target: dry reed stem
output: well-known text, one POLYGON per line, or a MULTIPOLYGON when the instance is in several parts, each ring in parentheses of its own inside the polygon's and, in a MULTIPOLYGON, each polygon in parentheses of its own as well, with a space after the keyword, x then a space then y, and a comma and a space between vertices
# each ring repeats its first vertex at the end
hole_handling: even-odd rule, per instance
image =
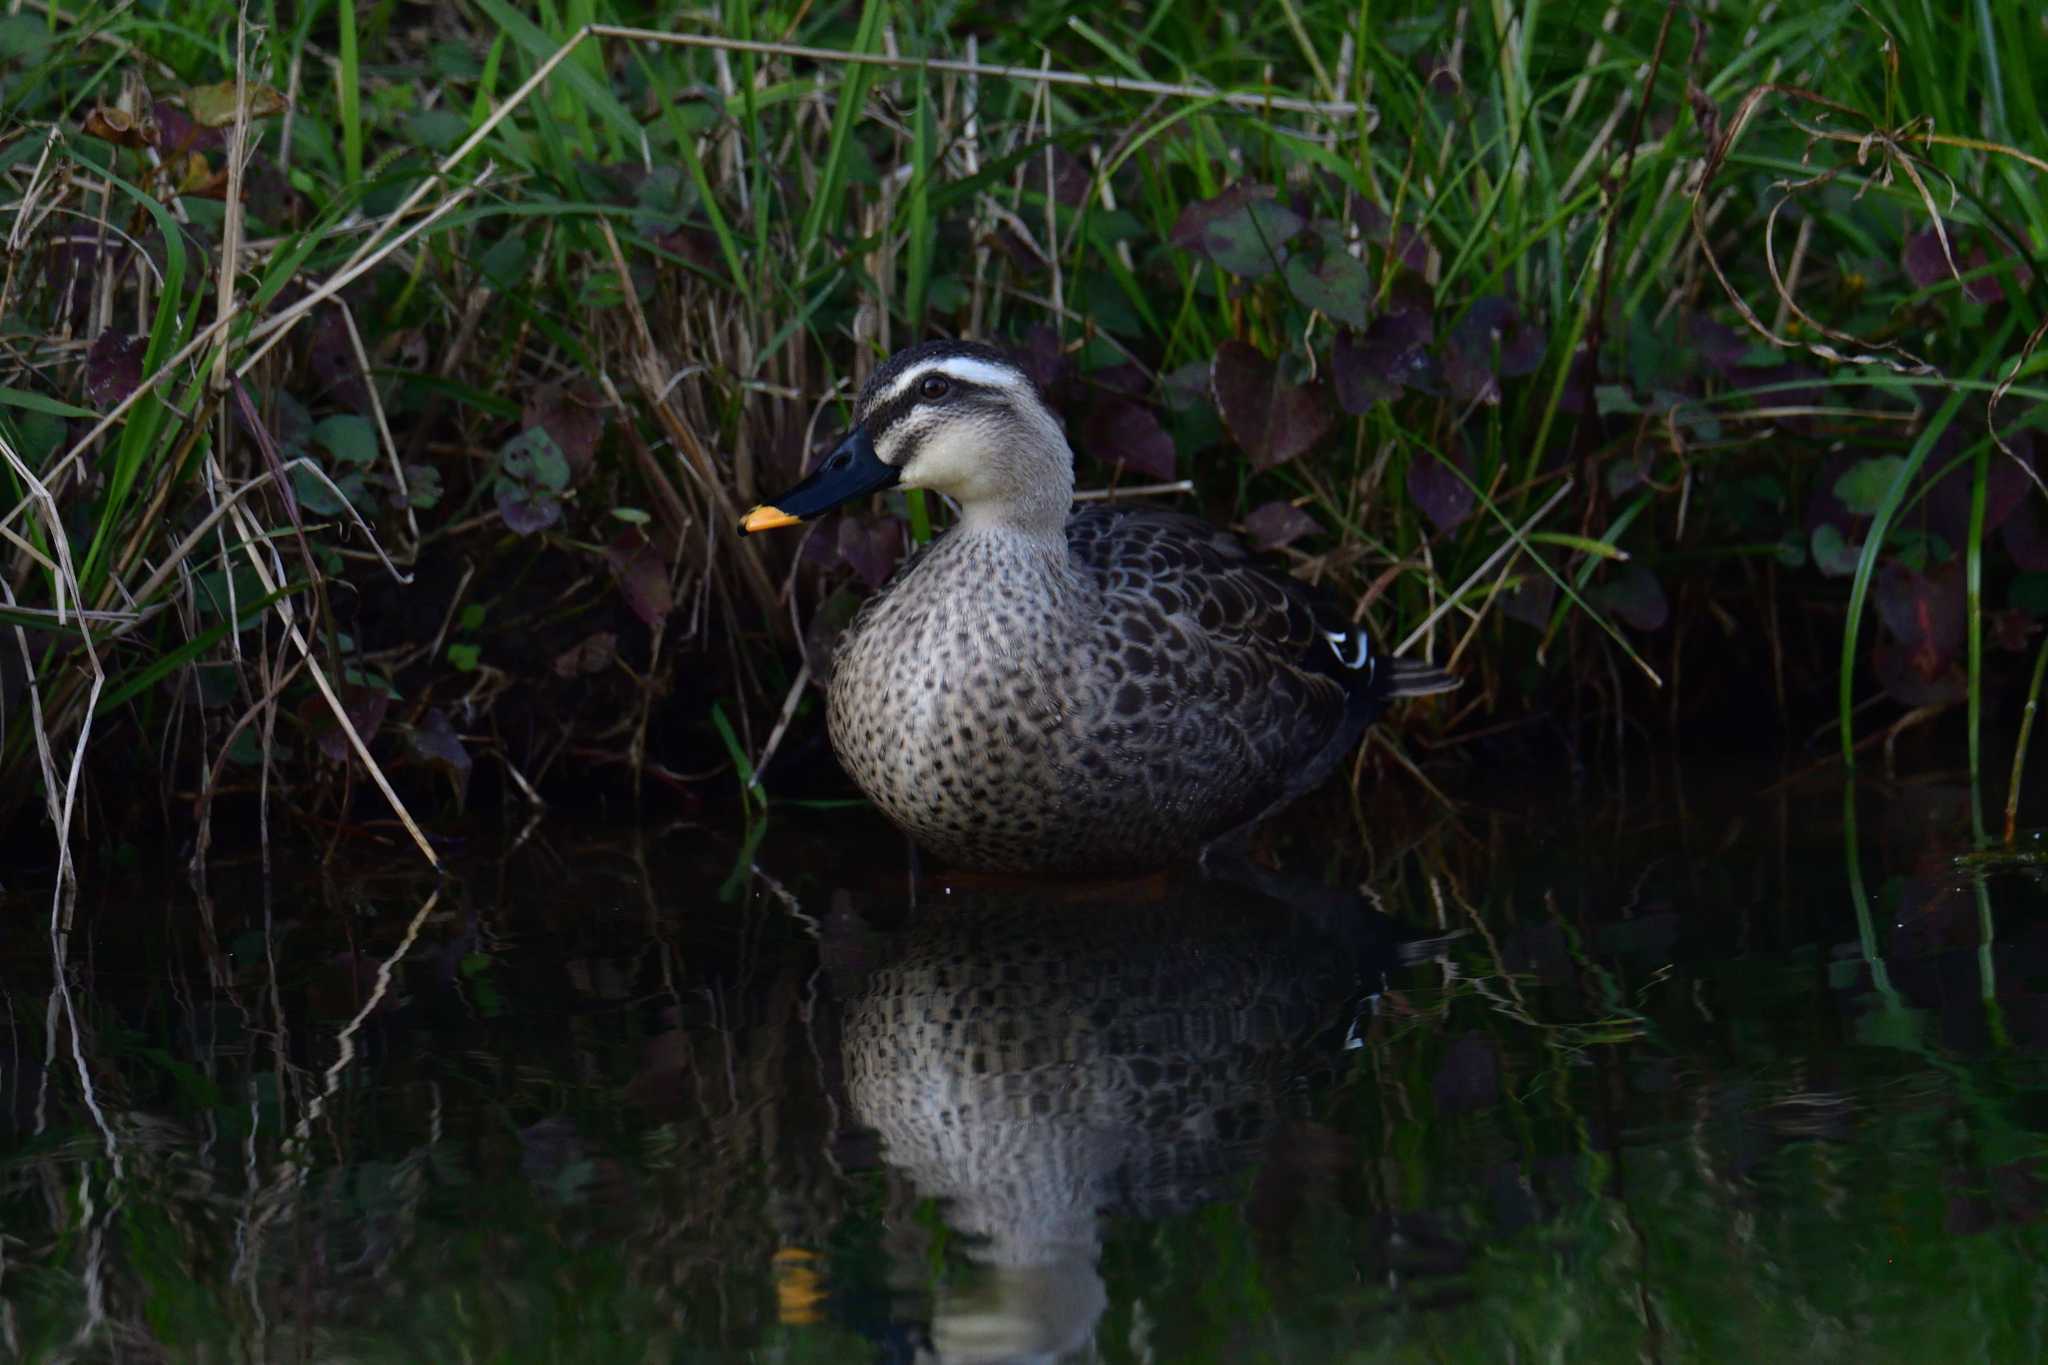
MULTIPOLYGON (((311 678, 327 704, 349 746, 431 867, 441 868, 439 858, 369 750, 295 620, 289 597, 279 597, 274 605, 290 640, 306 661, 311 678)), ((256 548, 265 539, 240 503, 231 506, 230 513, 242 538, 241 546, 266 594, 278 592, 278 583, 256 548)), ((209 476, 226 483, 214 457, 208 456, 209 476)))
POLYGON ((1509 553, 1529 551, 1528 537, 1575 485, 1568 476, 1545 502, 1517 529, 1513 529, 1509 538, 1499 544, 1481 565, 1477 568, 1409 633, 1393 651, 1395 658, 1403 655, 1428 633, 1438 620, 1463 601, 1465 593, 1509 553))

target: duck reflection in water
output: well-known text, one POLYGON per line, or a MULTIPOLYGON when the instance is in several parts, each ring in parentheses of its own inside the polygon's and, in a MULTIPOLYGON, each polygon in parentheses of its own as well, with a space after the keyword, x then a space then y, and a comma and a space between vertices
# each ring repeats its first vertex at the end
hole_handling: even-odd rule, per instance
MULTIPOLYGON (((1306 1074, 1333 1068, 1405 941, 1392 922, 1345 896, 1343 914, 1311 914, 1217 882, 1175 886, 1167 899, 1146 905, 1094 894, 1053 902, 1045 891, 953 896, 919 914, 883 964, 852 989, 843 1017, 844 1084, 856 1122, 880 1135, 883 1157, 966 1238, 980 1274, 938 1290, 925 1359, 962 1362, 1061 1361, 1088 1344, 1109 1300, 1098 1266, 1104 1215, 1167 1216, 1231 1195, 1245 1172, 1278 1157, 1274 1142, 1304 1105, 1306 1074)), ((921 1283, 927 1272, 909 1264, 902 1278, 921 1283)))

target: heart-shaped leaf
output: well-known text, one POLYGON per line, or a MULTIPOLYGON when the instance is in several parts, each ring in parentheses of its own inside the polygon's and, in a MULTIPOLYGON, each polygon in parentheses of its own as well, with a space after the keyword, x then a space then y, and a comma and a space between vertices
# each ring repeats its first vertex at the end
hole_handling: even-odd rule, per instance
POLYGON ((1041 323, 1027 328, 1020 344, 1014 349, 1013 356, 1043 393, 1050 395, 1067 373, 1068 363, 1057 332, 1051 327, 1041 323))
POLYGON ((1648 632, 1660 630, 1667 624, 1670 614, 1669 602, 1661 583, 1650 570, 1640 564, 1628 563, 1618 567, 1614 573, 1591 594, 1592 600, 1635 629, 1648 632))
POLYGON ((1176 466, 1176 451, 1172 439, 1148 406, 1128 398, 1110 396, 1093 403, 1082 425, 1082 446, 1095 458, 1110 461, 1160 481, 1173 478, 1176 466))
POLYGON ((1814 528, 1810 540, 1811 553, 1815 565, 1824 575, 1832 577, 1847 577, 1854 574, 1861 557, 1862 545, 1848 541, 1841 530, 1833 524, 1824 522, 1814 528))
POLYGON ((672 609, 673 602, 667 566, 655 547, 638 528, 628 527, 613 538, 604 551, 604 557, 629 607, 642 622, 651 628, 660 623, 672 609))
MULTIPOLYGON (((1949 253, 1944 250, 1941 235, 1931 226, 1906 236, 1902 257, 1902 268, 1915 288, 1926 289, 1953 276, 1949 253)), ((1955 247, 1952 230, 1949 235, 1950 251, 1955 247)))
POLYGON ((562 512, 559 500, 511 480, 499 479, 495 485, 494 494, 498 509, 508 529, 521 536, 531 535, 551 527, 560 521, 562 512))
POLYGON ((348 331, 346 321, 337 310, 327 309, 310 328, 307 346, 307 359, 322 395, 330 396, 356 412, 369 410, 369 397, 348 331))
POLYGON ((1469 456, 1462 453, 1455 467, 1433 452, 1420 455, 1409 464, 1406 476, 1408 493, 1411 499, 1438 530, 1447 532, 1454 529, 1470 517, 1476 502, 1476 496, 1470 482, 1469 456))
POLYGON ((463 802, 472 766, 472 760, 447 715, 441 708, 430 708, 408 737, 414 753, 429 765, 444 772, 450 779, 458 806, 463 802))
POLYGON ((378 453, 378 440, 376 430, 367 418, 352 413, 334 415, 324 419, 314 427, 311 433, 312 440, 339 462, 346 465, 364 466, 374 462, 378 453))
POLYGON ((101 332, 87 353, 85 373, 87 399, 102 411, 111 409, 130 396, 141 383, 141 364, 146 348, 146 338, 109 331, 101 332))
POLYGON ((569 679, 599 673, 610 667, 617 655, 617 635, 613 632, 593 632, 577 645, 557 656, 553 663, 553 671, 558 677, 569 679))
POLYGON ((1859 461, 1838 477, 1833 486, 1834 494, 1854 515, 1868 517, 1875 515, 1906 462, 1901 456, 1882 456, 1859 461))
POLYGON ((569 485, 571 472, 567 457, 545 428, 530 425, 500 448, 498 461, 500 472, 510 479, 554 492, 562 491, 569 485))
MULTIPOLYGON (((367 746, 376 736, 388 711, 391 696, 388 687, 359 683, 343 683, 339 689, 339 695, 350 724, 367 746)), ((330 712, 323 703, 312 721, 318 737, 317 744, 322 754, 332 762, 343 763, 348 761, 352 748, 330 712)))
POLYGON ((1444 379, 1453 396, 1462 402, 1497 404, 1501 399, 1500 379, 1528 374, 1540 363, 1547 338, 1543 330, 1525 322, 1514 302, 1497 295, 1476 300, 1450 335, 1443 358, 1444 379))
POLYGON ((1245 518, 1245 527, 1257 549, 1268 550, 1281 548, 1304 536, 1321 530, 1319 524, 1306 511, 1285 500, 1273 500, 1254 508, 1245 518))
POLYGON ((2048 571, 2048 528, 2044 528, 2039 499, 2025 498, 2014 510, 2000 528, 2000 538, 2017 566, 2026 571, 2048 571))
POLYGON ((1259 470, 1268 469, 1296 458, 1315 446, 1335 424, 1335 414, 1319 388, 1292 384, 1282 376, 1276 364, 1247 343, 1233 339, 1220 346, 1211 364, 1211 392, 1226 428, 1259 470))
POLYGON ((1912 652, 1910 662, 1923 677, 1931 678, 1955 658, 1964 636, 1965 600, 1961 575, 1954 566, 1926 575, 1892 561, 1881 567, 1872 582, 1872 598, 1887 630, 1912 652))
POLYGON ((1230 273, 1246 278, 1259 278, 1279 269, 1285 258, 1281 248, 1307 225, 1302 216, 1274 196, 1269 188, 1253 185, 1237 185, 1215 198, 1186 205, 1176 223, 1170 239, 1182 248, 1199 252, 1230 273))
POLYGON ((587 472, 594 461, 596 448, 605 431, 606 407, 596 393, 575 393, 562 384, 544 384, 529 396, 522 407, 522 426, 544 430, 562 454, 572 477, 579 478, 587 472))
POLYGON ((1376 403, 1390 401, 1425 375, 1428 367, 1427 347, 1434 328, 1425 304, 1408 302, 1376 317, 1362 334, 1340 333, 1332 350, 1332 377, 1339 404, 1349 413, 1364 414, 1376 403))
POLYGON ((837 537, 838 556, 870 590, 877 589, 888 581, 901 557, 904 539, 902 522, 894 517, 869 520, 854 516, 841 516, 837 537))
POLYGON ((1297 255, 1287 261, 1284 274, 1287 285, 1295 298, 1305 305, 1354 328, 1364 328, 1373 283, 1369 271, 1363 263, 1340 249, 1331 249, 1312 265, 1304 256, 1297 255))

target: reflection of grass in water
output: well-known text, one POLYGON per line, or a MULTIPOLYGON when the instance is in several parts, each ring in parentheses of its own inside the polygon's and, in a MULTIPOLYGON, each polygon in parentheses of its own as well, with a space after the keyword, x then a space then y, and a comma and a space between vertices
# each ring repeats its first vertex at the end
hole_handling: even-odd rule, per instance
MULTIPOLYGON (((2023 1107, 2045 1078, 2025 1054, 1960 1059, 1917 1029, 1914 1048, 1875 1047, 1855 1028, 1853 978, 1831 981, 1824 956, 1805 950, 1673 971, 1658 939, 1608 910, 1508 903, 1505 892, 1468 909, 1443 965, 1406 970, 1374 1018, 1367 1048, 1321 1060, 1342 1070, 1292 1121, 1314 1126, 1334 1159, 1278 1146, 1231 1200, 1156 1221, 1111 1220, 1100 1264, 1111 1302, 1095 1338, 1103 1359, 1214 1360, 1756 1358, 1767 1353, 1886 1359, 2038 1359, 2043 1320, 2030 1280, 2042 1254, 2040 1140, 2023 1107), (1493 1059, 1493 1090, 1460 1100, 1445 1070, 1473 1062, 1475 1042, 1493 1059)), ((13 1337, 25 1358, 60 1352, 81 1323, 89 1273, 99 1278, 110 1334, 187 1353, 418 1358, 633 1358, 751 1349, 811 1360, 870 1360, 887 1319, 978 1271, 941 1211, 871 1173, 840 1180, 818 1156, 816 1040, 805 1032, 807 958, 746 910, 747 966, 693 997, 692 1013, 632 1040, 610 1012, 570 1013, 558 1050, 510 1054, 539 980, 498 926, 491 974, 507 1013, 469 1021, 443 1056, 422 1056, 390 1022, 331 1102, 304 1183, 276 1186, 277 1143, 317 1085, 332 1024, 300 1024, 287 1051, 251 1027, 196 1050, 158 1045, 161 1020, 194 1018, 191 983, 118 1017, 116 997, 85 994, 81 1042, 120 1145, 120 1177, 68 1093, 67 1041, 59 1039, 52 1131, 0 1159, 0 1206, 13 1337), (834 1296, 817 1326, 777 1325, 770 1257, 787 1244, 816 1249, 834 1296), (563 1120, 564 1141, 541 1161, 540 1121, 563 1120), (250 1071, 269 1088, 259 1117, 248 1109, 250 1071), (259 1256, 235 1260, 267 1209, 259 1256), (636 1048, 663 1044, 658 1085, 636 1048)), ((435 956, 473 951, 459 917, 432 925, 396 982, 406 1010, 436 1007, 435 956)), ((22 1057, 43 1057, 42 1012, 18 992, 5 1005, 22 1057)), ((238 983, 292 995, 306 966, 238 983)), ((616 949, 660 957, 669 923, 616 949)), ((378 942, 377 897, 348 900, 378 942)), ((666 958, 684 993, 705 962, 666 958)), ((319 961, 320 941, 298 940, 299 961, 319 961)))

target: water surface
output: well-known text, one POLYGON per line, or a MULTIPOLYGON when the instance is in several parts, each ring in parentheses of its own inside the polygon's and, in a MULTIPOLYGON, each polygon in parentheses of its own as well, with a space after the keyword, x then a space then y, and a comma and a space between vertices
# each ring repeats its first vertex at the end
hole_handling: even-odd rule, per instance
POLYGON ((750 856, 741 831, 683 827, 469 842, 440 882, 400 857, 354 851, 329 866, 216 862, 202 892, 177 871, 90 877, 71 931, 53 944, 47 895, 10 878, 0 950, 0 1354, 26 1359, 399 1360, 1153 1361, 2043 1359, 2048 922, 2026 859, 1976 875, 1961 793, 1934 784, 1864 792, 1662 789, 1618 801, 1507 800, 1363 843, 1349 830, 1285 831, 1286 886, 1150 880, 1105 887, 911 886, 895 837, 859 813, 806 824, 780 813, 750 856))

